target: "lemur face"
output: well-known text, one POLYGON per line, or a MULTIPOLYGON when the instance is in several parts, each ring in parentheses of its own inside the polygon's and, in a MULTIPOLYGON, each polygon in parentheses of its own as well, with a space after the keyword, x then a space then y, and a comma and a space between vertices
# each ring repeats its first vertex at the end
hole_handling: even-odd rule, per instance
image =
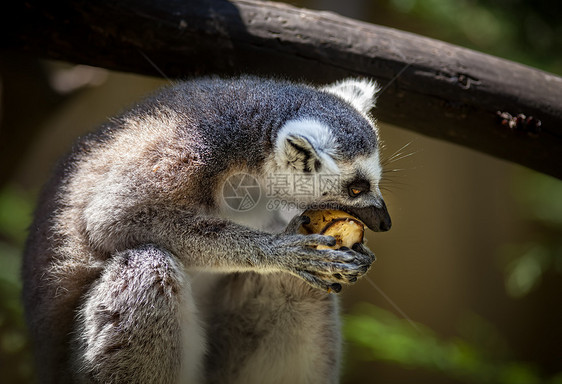
POLYGON ((325 198, 334 200, 337 207, 359 218, 373 231, 386 231, 390 229, 391 225, 391 220, 379 188, 379 184, 382 174, 379 158, 378 150, 369 155, 358 157, 352 161, 341 164, 340 183, 341 189, 339 194, 335 195, 326 195, 325 198))
POLYGON ((311 207, 321 207, 339 209, 346 211, 362 220, 373 231, 385 231, 391 228, 391 220, 379 188, 382 172, 379 158, 378 139, 375 125, 367 114, 373 105, 376 86, 369 82, 348 80, 322 89, 339 98, 338 103, 333 104, 327 118, 325 113, 314 113, 290 120, 279 130, 275 143, 275 157, 276 169, 296 175, 301 174, 313 178, 320 193, 306 195, 292 196, 293 200, 311 207), (322 183, 329 186, 329 188, 322 188, 322 183))

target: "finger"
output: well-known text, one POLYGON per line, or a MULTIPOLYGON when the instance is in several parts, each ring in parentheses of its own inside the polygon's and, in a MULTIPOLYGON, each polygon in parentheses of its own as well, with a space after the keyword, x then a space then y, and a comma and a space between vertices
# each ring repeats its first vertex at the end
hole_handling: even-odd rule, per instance
MULTIPOLYGON (((297 276, 301 277, 303 279, 308 283, 314 287, 328 292, 329 293, 333 292, 338 293, 342 290, 342 286, 339 282, 334 282, 334 278, 326 278, 323 276, 307 271, 296 271, 297 276)), ((347 283, 347 282, 342 280, 342 282, 347 283)))
POLYGON ((352 284, 356 282, 360 277, 364 275, 365 270, 363 267, 359 269, 349 270, 340 270, 335 273, 333 272, 329 272, 321 273, 323 272, 314 273, 315 276, 326 282, 335 282, 345 284, 352 284))
POLYGON ((362 243, 355 243, 352 247, 353 250, 369 257, 371 261, 371 263, 375 261, 376 257, 374 253, 362 243))
POLYGON ((301 278, 305 281, 310 285, 316 288, 326 291, 328 291, 331 284, 331 283, 324 281, 310 272, 302 271, 295 271, 296 275, 301 278))
POLYGON ((335 273, 335 274, 328 276, 324 277, 323 275, 322 279, 326 281, 330 280, 345 284, 351 284, 357 281, 359 279, 358 278, 357 274, 350 275, 350 274, 339 273, 335 273))
POLYGON ((301 215, 297 215, 291 219, 284 231, 285 234, 294 234, 298 233, 301 226, 310 223, 310 218, 307 216, 301 215))
POLYGON ((327 270, 337 272, 338 269, 346 270, 351 269, 356 269, 361 267, 370 265, 371 261, 367 256, 351 250, 345 251, 330 249, 318 249, 310 247, 298 247, 293 248, 292 253, 298 259, 293 261, 301 265, 309 265, 315 271, 327 270))
POLYGON ((321 245, 328 246, 332 246, 336 245, 336 239, 332 236, 328 236, 316 234, 312 234, 308 235, 302 235, 295 239, 295 241, 290 245, 297 246, 303 246, 312 247, 321 245))

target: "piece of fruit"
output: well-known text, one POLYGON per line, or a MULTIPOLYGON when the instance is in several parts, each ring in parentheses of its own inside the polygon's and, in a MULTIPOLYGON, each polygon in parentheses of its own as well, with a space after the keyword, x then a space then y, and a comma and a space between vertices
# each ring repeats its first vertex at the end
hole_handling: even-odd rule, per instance
POLYGON ((363 223, 353 216, 345 212, 338 210, 307 210, 302 215, 310 217, 310 223, 301 226, 300 233, 305 234, 310 234, 314 233, 329 236, 333 236, 336 240, 336 245, 331 247, 329 246, 318 246, 317 249, 337 249, 343 247, 351 248, 354 244, 363 242, 364 232, 365 227, 363 223))

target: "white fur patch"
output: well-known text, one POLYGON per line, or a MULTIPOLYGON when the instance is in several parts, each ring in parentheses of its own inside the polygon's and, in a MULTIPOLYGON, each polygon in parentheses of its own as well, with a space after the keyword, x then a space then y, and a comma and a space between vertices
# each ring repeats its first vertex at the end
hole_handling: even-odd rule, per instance
POLYGON ((380 89, 375 81, 364 79, 346 79, 321 88, 325 91, 334 94, 350 104, 360 112, 365 115, 374 107, 376 100, 376 94, 380 89))
POLYGON ((382 176, 382 168, 379 157, 379 152, 375 151, 371 156, 359 157, 355 162, 356 168, 361 171, 369 177, 367 178, 376 184, 377 189, 382 176))
POLYGON ((277 163, 281 166, 294 162, 301 153, 288 142, 293 141, 310 152, 315 158, 310 160, 320 160, 322 170, 334 173, 338 173, 338 167, 335 161, 338 155, 337 143, 329 127, 313 119, 295 119, 287 122, 280 130, 276 139, 275 146, 275 150, 277 163))

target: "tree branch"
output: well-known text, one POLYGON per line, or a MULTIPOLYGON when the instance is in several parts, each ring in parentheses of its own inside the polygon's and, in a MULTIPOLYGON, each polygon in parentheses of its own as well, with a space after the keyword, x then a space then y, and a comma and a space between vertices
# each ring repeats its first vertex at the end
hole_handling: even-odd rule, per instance
POLYGON ((157 76, 180 77, 208 74, 231 75, 241 73, 281 76, 318 82, 326 82, 349 76, 367 76, 376 80, 385 88, 379 99, 375 114, 379 120, 434 137, 456 143, 562 178, 562 78, 508 61, 409 33, 356 21, 333 14, 299 9, 288 5, 251 0, 177 0, 75 1, 45 2, 30 0, 23 3, 15 23, 10 23, 10 33, 1 44, 6 48, 22 50, 44 57, 157 76), (144 55, 158 67, 153 66, 144 55))

